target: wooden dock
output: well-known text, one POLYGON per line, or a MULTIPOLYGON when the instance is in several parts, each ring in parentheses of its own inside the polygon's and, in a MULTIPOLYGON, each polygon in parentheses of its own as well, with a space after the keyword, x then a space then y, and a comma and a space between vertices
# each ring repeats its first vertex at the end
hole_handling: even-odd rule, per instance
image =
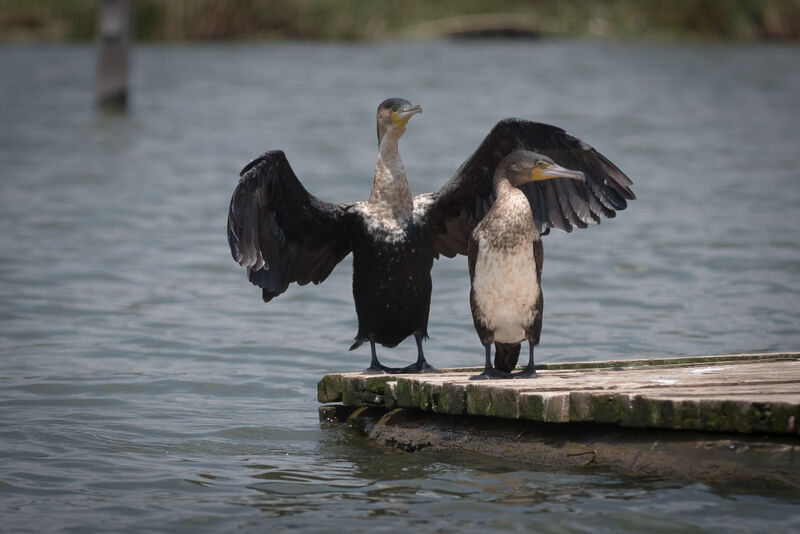
POLYGON ((458 448, 554 466, 582 466, 584 462, 632 472, 665 473, 703 479, 767 480, 800 489, 800 459, 794 460, 795 447, 800 446, 800 352, 549 364, 538 365, 539 379, 475 381, 468 380, 482 369, 450 369, 438 375, 365 375, 361 373, 327 374, 317 385, 321 421, 345 420, 382 442, 405 450, 458 448))

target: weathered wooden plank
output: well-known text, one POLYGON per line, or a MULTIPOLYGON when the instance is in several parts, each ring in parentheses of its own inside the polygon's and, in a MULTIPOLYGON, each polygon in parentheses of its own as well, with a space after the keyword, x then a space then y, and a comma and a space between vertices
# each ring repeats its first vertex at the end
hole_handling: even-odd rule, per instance
POLYGON ((633 427, 749 433, 762 432, 798 435, 800 422, 800 353, 771 353, 647 360, 632 360, 541 365, 539 379, 479 381, 468 380, 480 370, 451 370, 440 375, 416 375, 374 376, 355 373, 326 375, 319 384, 319 402, 340 402, 351 406, 381 406, 388 409, 398 407, 451 415, 475 415, 556 423, 585 422, 633 427))

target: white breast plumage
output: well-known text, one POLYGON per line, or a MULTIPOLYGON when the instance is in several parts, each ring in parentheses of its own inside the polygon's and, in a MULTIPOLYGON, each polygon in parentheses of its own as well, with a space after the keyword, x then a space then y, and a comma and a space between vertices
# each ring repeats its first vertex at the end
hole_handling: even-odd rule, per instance
POLYGON ((363 219, 368 232, 384 241, 395 242, 405 239, 409 226, 413 224, 423 225, 423 220, 435 198, 433 194, 429 193, 413 197, 413 208, 398 217, 396 212, 386 205, 370 202, 356 202, 356 209, 363 219))
POLYGON ((475 301, 486 327, 494 332, 495 341, 506 343, 519 343, 525 339, 525 325, 529 325, 533 320, 533 305, 539 297, 539 284, 533 252, 533 247, 529 244, 501 252, 492 249, 484 239, 480 239, 474 272, 473 287, 475 301))
POLYGON ((404 228, 397 219, 392 216, 391 210, 385 209, 380 209, 383 207, 365 202, 359 202, 356 206, 356 210, 361 215, 367 230, 371 235, 378 236, 389 241, 395 241, 403 239, 404 235, 404 228))

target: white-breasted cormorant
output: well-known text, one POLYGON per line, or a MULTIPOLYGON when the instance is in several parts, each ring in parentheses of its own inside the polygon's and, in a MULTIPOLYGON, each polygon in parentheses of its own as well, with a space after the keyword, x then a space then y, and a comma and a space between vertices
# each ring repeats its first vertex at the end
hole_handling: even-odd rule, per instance
POLYGON ((431 289, 430 271, 434 257, 466 254, 470 234, 494 201, 492 184, 495 168, 506 155, 518 149, 530 149, 549 156, 564 166, 584 172, 587 181, 561 180, 531 183, 523 188, 530 202, 534 223, 542 234, 552 226, 565 231, 601 222, 601 216, 612 217, 627 205, 626 199, 633 199, 630 180, 607 159, 586 144, 556 126, 516 119, 501 120, 440 191, 412 197, 397 146, 409 119, 422 110, 406 100, 394 98, 382 102, 377 109, 378 156, 369 200, 336 205, 316 198, 301 185, 281 150, 267 152, 246 165, 231 200, 228 218, 228 239, 234 260, 247 269, 248 280, 262 289, 262 299, 268 301, 285 291, 291 282, 320 284, 347 254, 353 252, 353 292, 359 328, 352 349, 369 340, 371 348, 371 362, 367 372, 422 372, 432 369, 425 360, 421 339, 426 338, 431 289), (413 333, 418 347, 417 361, 404 369, 387 368, 377 361, 376 342, 391 348, 413 333))
POLYGON ((512 376, 518 378, 537 377, 534 362, 534 345, 538 344, 542 327, 543 299, 541 288, 543 249, 541 238, 533 222, 533 214, 527 197, 520 187, 531 182, 562 178, 584 180, 583 172, 564 168, 545 156, 524 150, 517 150, 505 157, 494 172, 493 190, 497 200, 472 232, 468 246, 468 261, 470 280, 470 306, 476 331, 485 349, 485 369, 481 374, 471 378, 512 378, 510 372, 517 363, 521 341, 527 340, 529 344, 529 361, 524 370, 512 376), (496 349, 496 369, 491 362, 491 346, 494 342, 496 349))

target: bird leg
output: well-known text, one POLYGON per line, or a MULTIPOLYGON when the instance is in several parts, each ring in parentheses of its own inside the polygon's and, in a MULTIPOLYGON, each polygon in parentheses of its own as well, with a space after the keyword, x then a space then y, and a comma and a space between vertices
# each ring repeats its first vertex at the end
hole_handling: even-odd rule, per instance
POLYGON ((521 372, 513 374, 513 378, 538 378, 538 375, 535 369, 534 362, 534 343, 529 341, 529 362, 521 372))
POLYGON ((401 371, 400 369, 396 368, 391 368, 383 365, 379 362, 377 357, 375 343, 371 337, 370 341, 371 355, 371 361, 370 366, 366 369, 364 371, 365 374, 388 374, 397 373, 401 371))
POLYGON ((400 373, 441 373, 441 371, 435 368, 428 363, 425 358, 422 345, 422 341, 423 337, 422 334, 415 333, 414 336, 416 341, 418 352, 418 357, 416 362, 398 371, 400 373))
POLYGON ((485 344, 485 369, 481 374, 470 377, 470 380, 496 379, 511 378, 512 375, 503 371, 494 368, 491 361, 491 348, 492 342, 485 344))

